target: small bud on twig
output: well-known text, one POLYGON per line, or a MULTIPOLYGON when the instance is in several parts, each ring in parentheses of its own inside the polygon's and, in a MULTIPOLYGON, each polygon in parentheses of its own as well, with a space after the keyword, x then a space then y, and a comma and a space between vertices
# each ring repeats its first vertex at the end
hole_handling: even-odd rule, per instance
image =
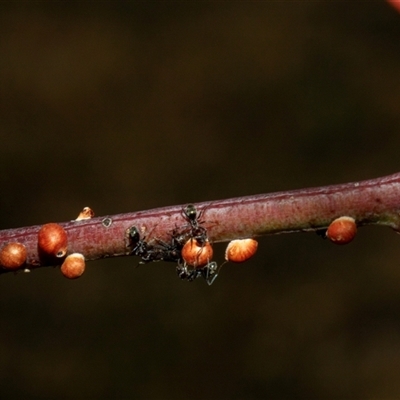
POLYGON ((95 215, 93 210, 89 207, 84 207, 82 211, 80 213, 76 219, 76 221, 88 219, 95 217, 93 216, 95 215))

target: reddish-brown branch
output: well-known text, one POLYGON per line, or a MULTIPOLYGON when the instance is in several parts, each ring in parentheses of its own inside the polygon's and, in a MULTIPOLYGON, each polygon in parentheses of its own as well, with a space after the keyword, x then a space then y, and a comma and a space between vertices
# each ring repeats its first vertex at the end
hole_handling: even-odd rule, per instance
MULTIPOLYGON (((389 176, 359 182, 236 198, 195 204, 198 210, 203 210, 201 218, 206 229, 211 242, 221 242, 239 238, 255 237, 260 235, 313 230, 326 228, 334 218, 346 215, 354 218, 359 226, 370 224, 378 224, 387 225, 398 231, 400 224, 400 172, 389 176)), ((143 238, 150 243, 155 240, 170 242, 173 230, 188 225, 182 213, 183 206, 179 205, 137 212, 99 217, 86 220, 59 223, 68 234, 68 253, 78 252, 84 255, 87 260, 127 255, 130 251, 126 247, 125 232, 132 226, 138 227, 143 238)), ((37 244, 38 232, 41 225, 0 231, 0 248, 10 242, 18 242, 24 244, 27 250, 27 262, 24 268, 33 268, 42 266, 38 253, 37 244)))

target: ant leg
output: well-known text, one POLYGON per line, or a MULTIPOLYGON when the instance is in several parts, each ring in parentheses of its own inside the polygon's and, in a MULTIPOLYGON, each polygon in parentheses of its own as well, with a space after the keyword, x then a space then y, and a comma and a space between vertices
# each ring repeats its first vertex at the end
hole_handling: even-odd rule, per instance
POLYGON ((218 275, 218 264, 215 262, 209 262, 202 270, 202 275, 203 277, 206 281, 209 286, 214 282, 218 275))

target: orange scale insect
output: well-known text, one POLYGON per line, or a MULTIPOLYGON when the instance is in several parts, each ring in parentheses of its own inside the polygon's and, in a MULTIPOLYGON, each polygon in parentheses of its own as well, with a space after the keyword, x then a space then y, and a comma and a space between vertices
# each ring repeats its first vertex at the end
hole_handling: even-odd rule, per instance
POLYGON ((85 259, 83 255, 79 253, 74 253, 67 256, 60 268, 60 270, 65 277, 70 279, 74 279, 78 278, 82 275, 85 270, 85 259))
POLYGON ((54 257, 61 258, 65 256, 67 252, 67 235, 64 229, 59 225, 55 223, 48 223, 41 227, 38 233, 38 246, 39 252, 48 256, 54 257))
POLYGON ((347 244, 353 240, 357 232, 357 226, 354 218, 346 216, 342 216, 342 217, 335 219, 329 226, 326 232, 326 237, 334 243, 341 245, 347 244))
POLYGON ((247 239, 242 239, 232 240, 228 245, 225 252, 225 257, 226 261, 234 262, 236 263, 240 263, 244 262, 250 258, 257 252, 258 242, 253 239, 249 238, 247 239))
POLYGON ((27 253, 26 248, 23 244, 16 242, 11 242, 6 245, 1 249, 0 254, 0 264, 3 268, 12 270, 20 268, 26 261, 27 257, 27 253))
POLYGON ((188 265, 195 268, 201 268, 209 263, 213 256, 213 248, 208 240, 201 244, 198 240, 194 239, 189 239, 182 248, 181 253, 182 258, 185 262, 188 265))

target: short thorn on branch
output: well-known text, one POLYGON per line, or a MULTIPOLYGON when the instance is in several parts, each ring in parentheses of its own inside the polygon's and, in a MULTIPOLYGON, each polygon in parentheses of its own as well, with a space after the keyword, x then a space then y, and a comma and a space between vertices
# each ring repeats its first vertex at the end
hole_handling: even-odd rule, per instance
POLYGON ((159 261, 174 262, 179 278, 190 282, 202 276, 209 285, 213 283, 223 265, 228 262, 244 262, 254 255, 259 245, 254 237, 271 234, 314 231, 336 244, 344 245, 354 240, 358 227, 370 224, 387 225, 399 233, 400 229, 400 172, 386 177, 350 183, 243 197, 178 206, 165 207, 145 211, 97 217, 89 207, 85 207, 76 219, 68 222, 47 224, 0 231, 0 273, 15 271, 29 271, 38 267, 58 266, 65 277, 72 279, 81 276, 85 269, 85 262, 101 258, 124 256, 138 256, 141 264, 159 261), (213 244, 219 242, 229 242, 225 252, 225 261, 219 266, 213 259, 213 244))

